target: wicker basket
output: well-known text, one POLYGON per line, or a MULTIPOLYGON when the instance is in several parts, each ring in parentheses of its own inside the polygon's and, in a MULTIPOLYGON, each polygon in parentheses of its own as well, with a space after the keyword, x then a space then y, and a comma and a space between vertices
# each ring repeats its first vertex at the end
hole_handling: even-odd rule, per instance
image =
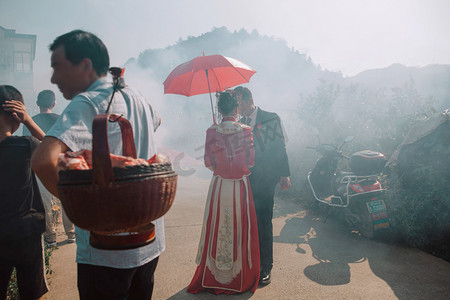
POLYGON ((149 224, 162 216, 170 209, 175 196, 177 184, 177 174, 173 171, 170 163, 158 164, 152 164, 148 166, 130 166, 123 168, 112 168, 107 136, 107 121, 119 123, 122 133, 123 155, 136 158, 136 153, 131 125, 126 119, 114 114, 103 114, 95 117, 93 124, 93 150, 92 154, 93 170, 73 170, 61 171, 58 186, 58 193, 65 211, 70 220, 79 227, 93 232, 96 237, 104 235, 108 237, 108 245, 97 244, 92 246, 107 249, 116 249, 133 248, 149 241, 136 240, 137 235, 147 232, 147 239, 154 235, 153 228, 149 230, 149 224), (123 237, 126 232, 130 233, 129 241, 133 241, 129 247, 123 237), (114 233, 117 237, 118 245, 114 245, 114 233))

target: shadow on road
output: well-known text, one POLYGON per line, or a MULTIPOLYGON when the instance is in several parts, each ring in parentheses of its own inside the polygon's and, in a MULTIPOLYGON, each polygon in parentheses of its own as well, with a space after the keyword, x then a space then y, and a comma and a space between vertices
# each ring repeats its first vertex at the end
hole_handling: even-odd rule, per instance
POLYGON ((306 254, 303 245, 308 245, 311 249, 313 258, 317 260, 317 264, 308 266, 304 270, 305 276, 311 280, 322 285, 342 285, 350 282, 350 270, 349 263, 357 263, 365 261, 364 249, 358 243, 358 238, 350 237, 344 233, 330 227, 336 227, 330 224, 325 224, 318 218, 312 218, 307 212, 301 212, 298 216, 287 219, 285 225, 281 231, 279 236, 274 236, 274 242, 289 243, 297 245, 296 251, 300 254, 306 254), (327 226, 331 228, 323 228, 327 226))
POLYGON ((305 267, 303 271, 305 276, 316 283, 326 286, 344 285, 349 283, 351 278, 350 264, 368 262, 373 274, 385 281, 399 299, 448 299, 450 292, 450 264, 444 261, 417 250, 403 248, 367 239, 354 232, 350 231, 346 225, 333 218, 328 219, 327 223, 323 223, 320 217, 310 212, 298 210, 299 206, 297 202, 297 214, 293 209, 292 203, 286 203, 278 206, 283 208, 281 215, 290 210, 290 214, 294 216, 286 220, 279 236, 274 236, 274 242, 296 244, 296 252, 302 256, 309 252, 305 250, 308 244, 312 252, 312 257, 319 263, 305 267))
POLYGON ((450 264, 445 261, 418 250, 406 248, 391 246, 380 243, 373 243, 373 246, 368 254, 368 259, 371 270, 377 276, 381 278, 391 287, 398 299, 450 299, 450 264))

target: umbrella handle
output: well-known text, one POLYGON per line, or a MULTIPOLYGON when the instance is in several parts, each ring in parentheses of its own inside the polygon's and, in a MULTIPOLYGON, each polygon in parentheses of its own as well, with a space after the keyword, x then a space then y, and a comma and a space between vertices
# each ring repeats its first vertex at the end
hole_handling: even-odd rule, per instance
POLYGON ((205 69, 207 80, 209 93, 211 106, 212 113, 213 119, 213 123, 216 124, 216 121, 213 107, 213 103, 211 93, 209 79, 208 75, 208 71, 209 70, 205 69))
POLYGON ((213 119, 213 123, 216 124, 216 121, 214 112, 212 98, 211 93, 209 93, 210 97, 211 106, 213 119))

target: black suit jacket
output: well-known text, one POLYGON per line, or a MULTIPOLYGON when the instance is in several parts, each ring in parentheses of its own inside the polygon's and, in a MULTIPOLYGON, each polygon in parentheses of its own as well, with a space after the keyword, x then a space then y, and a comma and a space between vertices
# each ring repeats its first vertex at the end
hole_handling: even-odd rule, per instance
POLYGON ((256 123, 253 129, 253 134, 255 149, 255 166, 249 170, 252 172, 251 178, 253 182, 268 182, 275 183, 279 182, 280 178, 290 176, 290 170, 285 145, 285 141, 279 116, 275 113, 265 111, 257 107, 256 123))

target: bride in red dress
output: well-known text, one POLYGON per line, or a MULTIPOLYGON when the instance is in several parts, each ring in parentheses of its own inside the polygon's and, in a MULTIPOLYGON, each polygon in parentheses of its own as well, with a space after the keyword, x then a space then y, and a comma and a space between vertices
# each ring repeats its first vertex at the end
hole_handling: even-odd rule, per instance
POLYGON ((204 160, 206 167, 214 171, 209 190, 206 204, 201 237, 196 260, 197 268, 190 284, 186 291, 190 293, 198 293, 206 289, 215 294, 225 293, 226 294, 241 293, 249 290, 254 293, 258 285, 260 270, 260 262, 256 214, 251 190, 248 177, 250 173, 249 168, 254 165, 255 154, 251 127, 236 122, 237 108, 238 104, 235 96, 228 92, 222 92, 217 106, 224 119, 220 124, 215 124, 207 129, 204 160))

